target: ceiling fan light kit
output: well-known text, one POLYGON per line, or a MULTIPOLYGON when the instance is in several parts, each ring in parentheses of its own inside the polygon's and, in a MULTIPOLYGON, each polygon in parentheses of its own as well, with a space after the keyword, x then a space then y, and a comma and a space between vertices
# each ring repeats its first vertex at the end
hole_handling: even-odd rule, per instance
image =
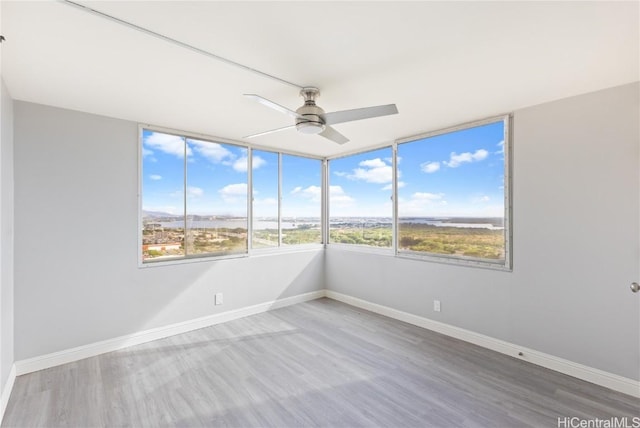
MULTIPOLYGON (((304 105, 298 108, 295 112, 274 102, 255 94, 245 94, 245 96, 282 113, 286 114, 295 119, 295 129, 304 134, 317 134, 341 145, 350 140, 329 125, 389 115, 398 113, 397 107, 393 104, 327 113, 320 107, 316 105, 316 100, 320 94, 319 89, 314 87, 303 87, 299 93, 304 99, 304 105)), ((293 125, 243 137, 252 138, 293 128, 293 125)))
POLYGON ((298 116, 296 119, 296 129, 300 132, 306 134, 320 134, 325 130, 326 126, 323 118, 325 113, 323 109, 319 107, 315 104, 315 99, 321 94, 317 88, 309 87, 301 89, 300 94, 305 99, 305 104, 296 110, 298 116))

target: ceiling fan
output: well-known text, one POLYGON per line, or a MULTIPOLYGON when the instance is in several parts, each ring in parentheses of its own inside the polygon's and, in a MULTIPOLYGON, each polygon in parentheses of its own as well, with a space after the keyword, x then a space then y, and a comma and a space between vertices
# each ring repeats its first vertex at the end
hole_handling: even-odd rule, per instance
POLYGON ((350 140, 341 134, 330 125, 389 115, 398 113, 396 105, 392 104, 356 109, 325 113, 323 109, 316 105, 315 100, 321 94, 316 87, 304 87, 297 84, 223 57, 216 54, 156 32, 136 24, 108 14, 72 0, 59 0, 64 4, 101 17, 116 23, 155 37, 165 41, 195 52, 216 60, 291 86, 301 88, 300 94, 304 99, 304 105, 294 111, 267 99, 255 94, 246 94, 244 95, 295 119, 295 124, 293 125, 247 136, 243 138, 251 138, 293 128, 305 134, 317 134, 339 144, 344 144, 350 140))
POLYGON ((342 145, 350 140, 335 129, 330 125, 395 114, 399 113, 396 106, 392 104, 326 113, 321 107, 317 106, 315 100, 321 94, 316 87, 303 87, 299 94, 304 98, 304 105, 294 111, 267 99, 255 94, 243 94, 247 97, 275 110, 290 116, 295 120, 296 124, 247 136, 243 138, 251 138, 295 128, 300 132, 306 134, 316 134, 342 145))

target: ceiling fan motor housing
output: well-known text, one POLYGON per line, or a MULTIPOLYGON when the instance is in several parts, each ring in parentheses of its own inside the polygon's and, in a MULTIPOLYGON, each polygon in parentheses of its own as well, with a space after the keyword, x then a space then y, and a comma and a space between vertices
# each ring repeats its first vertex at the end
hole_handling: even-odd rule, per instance
POLYGON ((299 93, 304 99, 304 105, 295 111, 255 94, 244 94, 251 98, 268 107, 295 119, 295 124, 269 131, 247 136, 246 139, 284 130, 295 127, 300 133, 318 135, 338 144, 345 144, 350 140, 330 125, 390 115, 399 113, 395 104, 384 105, 326 113, 323 109, 316 105, 316 98, 321 94, 316 87, 304 87, 299 93))
POLYGON ((320 94, 318 88, 304 88, 300 91, 300 95, 304 97, 305 101, 304 105, 296 110, 296 113, 300 116, 296 120, 296 129, 301 132, 307 134, 318 134, 325 130, 324 110, 316 105, 315 102, 316 97, 320 94))

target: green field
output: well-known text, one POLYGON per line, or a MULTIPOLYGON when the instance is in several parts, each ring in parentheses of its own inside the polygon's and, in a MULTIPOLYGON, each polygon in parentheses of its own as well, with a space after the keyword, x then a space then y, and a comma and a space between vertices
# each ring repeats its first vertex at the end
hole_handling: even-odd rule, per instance
MULTIPOLYGON (((441 227, 426 224, 408 223, 401 223, 399 230, 399 249, 437 254, 452 255, 490 259, 504 259, 504 235, 502 230, 494 230, 479 228, 441 227)), ((392 232, 391 228, 376 227, 372 228, 349 227, 330 230, 330 242, 337 243, 366 245, 378 247, 391 247, 392 239, 392 232)))
POLYGON ((448 255, 453 255, 489 259, 504 259, 504 231, 479 228, 442 227, 430 225, 410 223, 404 223, 400 225, 399 238, 399 249, 425 252, 448 255))
MULTIPOLYGON (((445 227, 414 223, 400 223, 398 249, 427 253, 499 260, 504 258, 504 231, 479 228, 445 227)), ((187 254, 234 254, 246 252, 246 229, 201 229, 190 231, 187 235, 187 254)), ((392 228, 377 225, 372 227, 362 227, 345 226, 330 229, 330 243, 336 243, 388 248, 392 247, 392 228)), ((321 230, 316 228, 283 229, 282 245, 292 245, 321 243, 321 230)), ((180 249, 162 251, 155 249, 142 250, 145 259, 160 257, 184 255, 184 229, 167 229, 162 231, 162 241, 180 243, 180 249)), ((254 230, 253 239, 253 248, 277 247, 278 238, 277 229, 254 230)), ((144 231, 143 237, 155 242, 154 232, 144 231)))
MULTIPOLYGON (((210 229, 189 230, 186 235, 186 243, 187 255, 208 254, 236 254, 246 252, 247 248, 246 240, 247 230, 242 228, 230 229, 226 228, 210 229)), ((183 228, 168 228, 156 230, 143 230, 143 259, 147 260, 160 257, 185 256, 185 232, 183 228), (162 250, 157 247, 167 246, 178 243, 181 247, 162 250)))
MULTIPOLYGON (((282 234, 282 245, 318 244, 322 243, 322 234, 321 229, 300 227, 295 229, 283 229, 282 234)), ((253 231, 253 248, 263 248, 277 246, 278 240, 278 233, 277 229, 262 229, 253 231)))
POLYGON ((330 243, 339 243, 346 244, 365 245, 377 247, 386 247, 390 248, 392 245, 392 229, 389 227, 368 227, 343 227, 330 229, 330 243))
MULTIPOLYGON (((242 228, 229 229, 225 228, 204 228, 200 229, 189 230, 186 236, 186 243, 187 255, 208 254, 215 254, 220 255, 245 253, 247 249, 247 230, 242 228)), ((184 247, 185 233, 183 228, 165 228, 157 230, 143 230, 143 258, 147 260, 162 257, 176 257, 185 255, 184 247), (164 245, 168 246, 173 244, 179 244, 179 248, 157 249, 164 245)), ((300 227, 296 229, 284 229, 282 240, 283 245, 292 245, 322 243, 322 234, 320 229, 300 227)), ((253 248, 265 248, 277 246, 278 240, 278 233, 276 229, 254 230, 253 239, 253 248)))

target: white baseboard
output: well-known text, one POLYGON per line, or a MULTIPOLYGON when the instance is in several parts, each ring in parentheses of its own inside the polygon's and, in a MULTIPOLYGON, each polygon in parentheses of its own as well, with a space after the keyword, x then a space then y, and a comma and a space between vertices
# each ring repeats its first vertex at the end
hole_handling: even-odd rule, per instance
POLYGON ((131 346, 148 342, 275 309, 324 297, 330 298, 357 307, 468 342, 565 374, 636 397, 640 397, 640 382, 607 372, 481 334, 357 298, 330 290, 320 290, 234 310, 140 332, 24 360, 16 361, 12 369, 8 380, 2 392, 1 410, 3 415, 9 398, 15 377, 21 375, 117 350, 131 346))
POLYGON ((635 380, 617 375, 524 347, 458 327, 453 326, 374 303, 330 290, 326 290, 326 297, 382 315, 424 328, 520 359, 571 376, 636 397, 640 397, 640 382, 635 380))
POLYGON ((279 308, 320 298, 325 296, 325 290, 320 290, 299 295, 268 302, 195 319, 157 328, 147 330, 102 341, 15 362, 15 375, 21 375, 68 363, 91 357, 105 353, 187 332, 279 308))
POLYGON ((8 378, 1 392, 0 397, 0 424, 1 424, 7 407, 16 377, 16 366, 17 365, 13 364, 10 370, 8 378))

